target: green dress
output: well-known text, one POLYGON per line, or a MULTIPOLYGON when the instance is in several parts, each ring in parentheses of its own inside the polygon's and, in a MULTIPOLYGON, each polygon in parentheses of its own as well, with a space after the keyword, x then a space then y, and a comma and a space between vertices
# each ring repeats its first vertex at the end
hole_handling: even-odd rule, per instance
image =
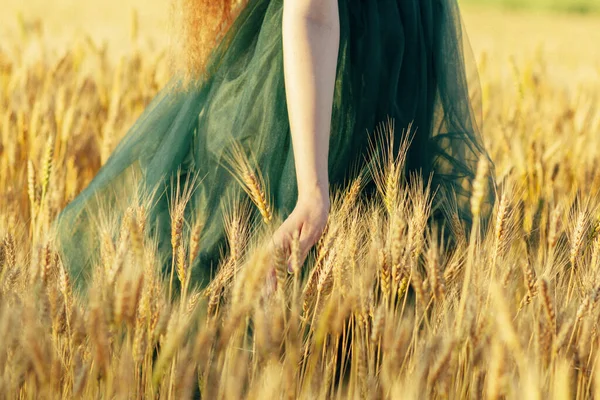
MULTIPOLYGON (((223 202, 239 193, 239 184, 224 165, 224 157, 231 148, 232 138, 242 145, 246 153, 252 154, 267 181, 274 209, 284 218, 294 207, 297 194, 294 161, 285 94, 282 49, 282 13, 284 0, 250 0, 212 55, 207 72, 197 85, 182 90, 177 77, 158 94, 123 139, 94 179, 58 216, 58 234, 63 260, 77 283, 88 282, 94 261, 99 253, 98 220, 102 203, 104 215, 119 215, 132 195, 130 178, 135 175, 146 189, 159 188, 152 208, 148 210, 149 235, 157 240, 165 271, 170 270, 171 252, 169 206, 172 177, 179 173, 183 175, 198 174, 200 181, 188 209, 188 217, 201 213, 205 216, 200 255, 193 269, 194 284, 205 284, 214 273, 225 246, 223 202)), ((370 133, 390 116, 395 121, 397 144, 406 127, 412 122, 415 135, 408 153, 406 171, 420 171, 426 176, 433 172, 434 187, 455 191, 459 200, 467 198, 478 157, 485 154, 480 138, 480 104, 476 70, 465 60, 469 53, 456 0, 339 0, 341 38, 331 128, 329 171, 331 185, 341 186, 352 178, 351 173, 367 161, 370 133)))

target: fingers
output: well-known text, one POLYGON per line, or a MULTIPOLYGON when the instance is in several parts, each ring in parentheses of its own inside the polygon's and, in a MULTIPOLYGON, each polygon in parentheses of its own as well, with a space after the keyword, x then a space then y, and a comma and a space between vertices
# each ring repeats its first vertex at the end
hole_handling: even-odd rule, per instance
POLYGON ((291 241, 292 239, 293 225, 290 221, 286 221, 280 226, 273 236, 270 244, 270 248, 273 253, 276 249, 282 251, 287 255, 291 254, 290 253, 291 241))
POLYGON ((266 292, 268 295, 272 295, 277 289, 277 278, 275 269, 270 269, 270 270, 267 276, 266 285, 266 292))
POLYGON ((317 242, 323 232, 322 228, 314 226, 306 221, 300 216, 292 214, 278 229, 273 236, 269 246, 272 255, 279 257, 283 255, 276 252, 281 251, 287 262, 288 272, 294 273, 292 261, 300 268, 304 263, 311 249, 317 242), (293 244, 294 238, 297 233, 297 242, 293 244), (292 257, 297 258, 297 260, 292 260, 292 257))
POLYGON ((306 226, 301 230, 299 238, 299 252, 300 250, 299 265, 301 266, 303 265, 311 249, 316 243, 318 240, 318 236, 316 231, 308 226, 306 226))
POLYGON ((298 259, 300 260, 299 265, 301 267, 303 259, 299 238, 303 229, 303 224, 299 221, 295 221, 292 219, 285 221, 273 236, 273 239, 270 245, 271 254, 275 257, 281 257, 281 253, 277 254, 277 251, 282 252, 285 259, 284 263, 287 265, 287 269, 289 273, 293 273, 292 260, 296 254, 293 253, 299 254, 298 259))

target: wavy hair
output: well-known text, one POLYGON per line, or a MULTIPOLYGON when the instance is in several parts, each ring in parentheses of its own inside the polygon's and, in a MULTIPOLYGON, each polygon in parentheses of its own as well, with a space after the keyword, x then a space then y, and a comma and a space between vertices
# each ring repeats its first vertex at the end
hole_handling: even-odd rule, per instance
POLYGON ((247 4, 248 0, 172 0, 174 18, 173 19, 177 42, 174 49, 176 53, 174 58, 175 62, 174 68, 183 73, 187 80, 194 80, 200 77, 206 69, 207 63, 213 50, 219 43, 234 21, 243 7, 247 4))

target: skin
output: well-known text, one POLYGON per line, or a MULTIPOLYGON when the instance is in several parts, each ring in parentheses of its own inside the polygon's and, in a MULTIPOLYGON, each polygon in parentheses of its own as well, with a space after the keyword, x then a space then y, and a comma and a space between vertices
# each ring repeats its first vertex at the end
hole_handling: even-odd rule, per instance
POLYGON ((285 82, 288 112, 292 138, 298 189, 298 199, 294 210, 274 234, 274 244, 288 251, 295 231, 299 233, 300 261, 303 263, 309 251, 316 243, 324 231, 330 209, 328 159, 331 118, 340 36, 338 0, 285 0, 282 26, 285 82))

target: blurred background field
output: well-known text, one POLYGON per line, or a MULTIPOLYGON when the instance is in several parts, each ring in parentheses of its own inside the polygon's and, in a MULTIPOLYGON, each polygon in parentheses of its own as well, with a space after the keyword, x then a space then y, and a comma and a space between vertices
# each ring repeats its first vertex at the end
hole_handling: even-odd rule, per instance
POLYGON ((490 7, 499 9, 539 11, 565 12, 583 14, 600 12, 600 3, 596 0, 461 0, 460 3, 470 6, 472 5, 486 7, 490 7))
POLYGON ((462 4, 499 8, 502 9, 520 9, 532 11, 543 11, 566 12, 583 14, 600 12, 600 2, 596 0, 461 0, 462 4))
MULTIPOLYGON (((492 63, 503 64, 511 57, 518 59, 538 51, 544 52, 550 73, 563 72, 573 79, 595 75, 600 61, 600 4, 599 0, 461 0, 463 15, 474 52, 478 56, 486 52, 492 63)), ((43 31, 42 40, 46 51, 56 48, 58 52, 89 35, 98 46, 106 41, 108 53, 113 56, 125 55, 132 52, 132 22, 135 16, 136 44, 146 48, 165 49, 170 41, 170 0, 164 0, 151 2, 140 0, 108 0, 103 2, 64 0, 45 1, 41 0, 4 0, 0 21, 1 47, 11 46, 10 39, 19 36, 22 27, 34 30, 41 27, 43 31)))

